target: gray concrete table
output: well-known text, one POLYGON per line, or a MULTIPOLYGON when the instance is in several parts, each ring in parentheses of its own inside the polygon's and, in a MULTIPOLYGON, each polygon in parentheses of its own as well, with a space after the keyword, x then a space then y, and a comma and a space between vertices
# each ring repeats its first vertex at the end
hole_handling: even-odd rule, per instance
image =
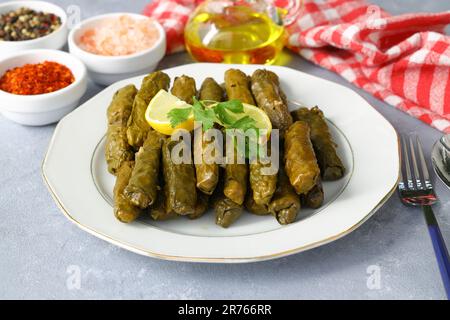
MULTIPOLYGON (((327 299, 444 299, 445 295, 428 232, 420 209, 405 208, 400 202, 396 194, 368 221, 353 233, 330 244, 305 252, 276 260, 257 263, 233 265, 183 263, 162 261, 138 255, 119 248, 86 233, 67 220, 55 205, 42 180, 40 166, 55 126, 25 127, 10 122, 0 116, 0 298, 77 299, 125 299, 134 298, 157 299, 250 299, 300 299, 304 298, 327 299), (82 277, 79 283, 72 278, 78 274, 82 277)), ((418 134, 421 138, 427 154, 441 134, 423 123, 379 101, 348 83, 335 74, 319 68, 298 57, 293 57, 288 66, 339 83, 357 91, 394 125, 400 134, 418 134)), ((74 2, 81 7, 82 18, 113 11, 140 12, 146 0, 132 1, 113 0, 105 1, 83 0, 74 2)), ((394 13, 421 11, 437 12, 450 9, 449 1, 404 0, 400 1, 379 0, 374 2, 394 13)), ((434 208, 450 248, 450 192, 438 181, 434 181, 441 202, 434 208)), ((160 69, 192 62, 185 53, 168 56, 161 62, 160 69)), ((90 82, 84 101, 103 89, 90 82)), ((65 7, 71 4, 70 0, 53 1, 65 7)))

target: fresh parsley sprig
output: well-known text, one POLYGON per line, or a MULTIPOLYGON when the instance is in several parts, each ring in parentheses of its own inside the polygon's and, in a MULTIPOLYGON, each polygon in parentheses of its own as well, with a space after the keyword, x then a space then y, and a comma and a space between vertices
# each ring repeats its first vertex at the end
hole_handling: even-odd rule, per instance
POLYGON ((174 128, 179 124, 187 120, 190 115, 192 111, 191 107, 187 108, 175 108, 169 111, 167 115, 170 121, 171 126, 174 128))
POLYGON ((193 97, 193 103, 192 107, 182 108, 174 108, 167 114, 172 127, 175 127, 188 119, 192 113, 194 116, 194 120, 202 123, 203 129, 205 131, 213 127, 215 123, 220 125, 227 129, 242 129, 240 130, 256 129, 256 121, 248 116, 239 117, 239 114, 244 113, 244 108, 242 102, 238 100, 233 100, 211 104, 211 101, 201 101, 193 97))
POLYGON ((194 120, 202 123, 203 129, 205 131, 210 129, 214 126, 215 120, 215 114, 214 110, 205 107, 205 105, 194 97, 194 102, 192 107, 194 116, 194 120))

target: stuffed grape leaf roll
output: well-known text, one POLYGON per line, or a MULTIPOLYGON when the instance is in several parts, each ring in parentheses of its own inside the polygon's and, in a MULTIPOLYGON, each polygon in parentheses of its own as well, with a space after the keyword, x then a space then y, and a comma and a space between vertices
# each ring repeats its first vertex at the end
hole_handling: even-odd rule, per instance
MULTIPOLYGON (((239 150, 235 150, 233 163, 227 163, 225 166, 225 176, 224 195, 239 205, 243 204, 247 190, 248 171, 248 167, 246 163, 237 163, 238 154, 239 150)), ((233 100, 235 99, 241 101, 242 103, 255 104, 252 94, 249 88, 250 82, 249 77, 241 71, 237 69, 230 69, 225 72, 225 86, 228 99, 233 100)))
MULTIPOLYGON (((250 189, 252 190, 253 198, 256 204, 261 205, 267 205, 270 201, 276 189, 277 179, 277 172, 270 174, 263 169, 268 170, 272 164, 270 163, 262 163, 258 157, 250 161, 249 168, 249 175, 250 189)), ((269 149, 270 151, 270 144, 269 149)))
POLYGON ((156 201, 158 191, 160 190, 159 181, 160 161, 162 145, 165 136, 151 129, 148 133, 144 144, 135 155, 135 165, 128 185, 125 189, 124 194, 134 205, 144 209, 151 205, 156 201))
POLYGON ((163 174, 164 178, 164 189, 166 201, 166 210, 174 212, 179 215, 187 215, 194 214, 197 202, 197 197, 195 171, 192 161, 189 163, 176 163, 172 160, 171 153, 174 147, 179 143, 186 143, 182 141, 174 141, 169 137, 164 140, 162 151, 163 174))
POLYGON ((197 203, 195 207, 195 210, 193 214, 188 215, 188 218, 192 220, 197 219, 204 215, 208 209, 209 203, 209 196, 203 193, 199 193, 197 196, 197 203))
POLYGON ((295 221, 300 210, 301 206, 299 197, 296 193, 294 189, 291 185, 289 179, 283 169, 279 169, 278 178, 277 189, 274 194, 272 200, 269 205, 269 209, 270 213, 274 216, 279 223, 283 225, 291 223, 295 221))
POLYGON ((241 216, 243 209, 242 205, 239 205, 226 197, 221 197, 220 199, 216 199, 214 203, 214 207, 216 220, 216 224, 225 228, 227 228, 237 220, 241 216))
POLYGON ((228 100, 232 100, 236 99, 248 104, 255 105, 254 99, 250 90, 250 82, 249 78, 246 74, 241 71, 237 69, 230 69, 225 72, 225 86, 228 100))
POLYGON ((158 221, 163 221, 178 217, 178 216, 174 211, 170 211, 166 210, 166 204, 165 206, 166 199, 163 191, 158 194, 156 202, 151 206, 149 207, 148 211, 152 219, 158 221))
POLYGON ((215 212, 215 221, 217 225, 227 228, 237 220, 241 215, 243 211, 243 206, 236 203, 224 195, 223 190, 224 184, 222 180, 217 187, 212 197, 212 206, 215 212))
POLYGON ((108 167, 108 171, 113 174, 115 174, 124 161, 133 160, 134 156, 133 148, 128 144, 127 135, 127 121, 130 116, 134 99, 137 92, 137 90, 134 85, 129 85, 120 89, 115 93, 111 102, 107 110, 108 127, 106 136, 105 153, 105 157, 108 167))
POLYGON ((168 75, 160 71, 156 71, 146 76, 143 80, 140 88, 135 97, 133 104, 131 116, 129 117, 128 122, 127 136, 128 142, 136 151, 143 145, 150 127, 145 118, 145 112, 150 101, 161 89, 168 90, 170 82, 170 79, 168 75))
POLYGON ((322 206, 324 200, 324 196, 323 187, 320 179, 319 178, 316 184, 310 191, 303 195, 301 195, 302 204, 307 207, 310 208, 316 209, 322 206))
POLYGON ((245 199, 247 191, 248 168, 247 164, 241 164, 237 163, 237 150, 233 153, 235 154, 234 163, 227 163, 225 166, 224 180, 225 184, 224 189, 224 195, 237 204, 242 205, 245 199))
MULTIPOLYGON (((212 194, 219 180, 219 165, 214 160, 215 154, 210 155, 206 152, 210 144, 214 144, 214 141, 208 141, 203 133, 201 138, 194 141, 196 145, 195 152, 199 152, 201 156, 201 162, 195 164, 197 184, 197 188, 202 192, 208 195, 212 194)), ((199 94, 199 100, 219 102, 223 100, 224 92, 220 85, 212 78, 206 78, 202 84, 199 94)), ((202 130, 202 127, 197 129, 202 130)))
POLYGON ((196 84, 194 79, 188 76, 184 75, 175 78, 171 91, 172 94, 182 100, 188 103, 188 104, 192 104, 194 99, 192 98, 196 96, 196 84))
POLYGON ((269 205, 267 204, 257 204, 254 199, 253 194, 253 193, 250 189, 246 196, 245 203, 245 208, 250 212, 256 215, 266 215, 270 214, 269 209, 269 205))
MULTIPOLYGON (((149 208, 149 212, 152 219, 159 221, 162 221, 174 218, 179 216, 174 211, 170 211, 166 210, 165 202, 166 200, 163 192, 158 195, 157 200, 154 205, 149 208)), ((209 197, 201 192, 198 196, 197 202, 194 213, 187 216, 191 220, 197 219, 204 215, 208 209, 208 204, 209 197)))
POLYGON ((199 100, 219 102, 224 100, 224 91, 222 87, 212 78, 208 77, 203 82, 200 89, 199 94, 199 100))
POLYGON ((284 149, 285 167, 286 172, 291 184, 298 194, 304 194, 311 190, 316 184, 320 176, 320 171, 311 141, 310 140, 310 128, 307 122, 301 121, 297 121, 287 130, 285 137, 284 149))
POLYGON ((311 131, 311 138, 317 158, 323 180, 336 180, 341 178, 345 172, 345 168, 337 153, 336 149, 337 145, 333 140, 328 126, 322 111, 317 107, 315 107, 310 110, 307 108, 301 108, 292 112, 294 119, 304 121, 309 124, 311 131))
POLYGON ((292 117, 288 110, 286 99, 279 86, 278 76, 274 73, 267 70, 259 69, 254 72, 251 78, 251 88, 258 107, 264 111, 269 117, 274 128, 280 130, 280 137, 284 137, 285 132, 293 123, 292 117))
POLYGON ((119 168, 123 162, 133 160, 134 156, 134 151, 128 143, 127 136, 127 127, 115 124, 113 125, 109 125, 107 131, 106 135, 105 152, 105 157, 108 167, 108 171, 112 174, 116 175, 119 168))
POLYGON ((114 208, 114 214, 117 219, 122 222, 128 223, 134 221, 142 212, 140 208, 136 207, 124 196, 123 192, 128 183, 132 173, 134 162, 132 161, 124 161, 117 172, 117 176, 115 185, 113 190, 114 208))
POLYGON ((119 124, 123 126, 126 126, 132 111, 133 102, 135 97, 137 93, 137 88, 133 85, 128 85, 116 91, 110 104, 107 110, 107 114, 108 124, 119 124))

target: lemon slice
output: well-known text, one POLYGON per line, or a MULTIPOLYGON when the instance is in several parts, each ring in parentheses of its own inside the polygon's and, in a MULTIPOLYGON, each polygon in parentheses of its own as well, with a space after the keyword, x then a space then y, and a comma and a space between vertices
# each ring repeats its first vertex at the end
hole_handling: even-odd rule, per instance
POLYGON ((244 111, 243 115, 239 114, 238 115, 239 119, 245 116, 247 116, 255 120, 255 124, 256 128, 261 129, 266 129, 267 131, 267 135, 269 136, 272 130, 272 125, 270 120, 266 113, 261 109, 253 105, 243 103, 244 111))
POLYGON ((171 135, 176 129, 185 129, 191 131, 194 127, 194 119, 192 113, 189 117, 185 122, 181 123, 174 128, 171 126, 170 121, 168 117, 168 113, 175 108, 189 108, 192 106, 181 100, 175 96, 164 90, 160 90, 153 98, 150 102, 146 110, 145 118, 149 125, 155 130, 159 132, 167 135, 171 135))

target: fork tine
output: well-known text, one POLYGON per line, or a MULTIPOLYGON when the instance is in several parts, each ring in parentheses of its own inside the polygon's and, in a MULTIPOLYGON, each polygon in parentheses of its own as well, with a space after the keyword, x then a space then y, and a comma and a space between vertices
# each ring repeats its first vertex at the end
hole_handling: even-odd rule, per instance
POLYGON ((411 137, 409 137, 409 142, 411 155, 412 159, 414 175, 415 177, 416 185, 418 189, 422 189, 421 175, 420 175, 416 158, 416 152, 414 146, 413 141, 411 137))
POLYGON ((404 159, 405 170, 407 182, 407 185, 409 189, 414 189, 414 186, 412 181, 412 177, 410 164, 408 150, 406 142, 406 139, 403 135, 402 137, 402 142, 404 159))
POLYGON ((425 186, 427 189, 431 189, 432 187, 429 174, 424 155, 422 145, 418 136, 416 136, 416 140, 419 157, 421 168, 423 174, 423 178, 425 185, 425 186))

